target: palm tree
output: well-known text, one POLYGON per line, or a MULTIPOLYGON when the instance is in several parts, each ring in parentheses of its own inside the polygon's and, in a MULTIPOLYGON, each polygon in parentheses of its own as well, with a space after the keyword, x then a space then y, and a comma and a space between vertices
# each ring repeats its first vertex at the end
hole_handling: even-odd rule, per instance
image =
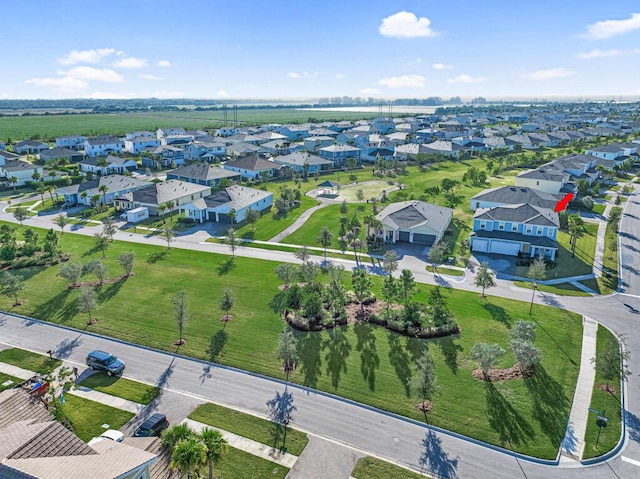
POLYGON ((37 193, 40 194, 41 198, 41 200, 44 204, 44 194, 48 192, 47 186, 41 183, 40 183, 36 189, 37 193))
POLYGON ((214 479, 213 471, 214 465, 216 465, 222 460, 222 455, 226 452, 228 444, 220 432, 211 428, 203 428, 200 433, 200 439, 207 449, 206 457, 209 468, 209 479, 214 479))
POLYGON ((102 199, 104 204, 106 205, 106 193, 107 193, 109 189, 107 185, 100 185, 98 188, 98 189, 102 194, 102 199))
POLYGON ((162 445, 172 450, 178 443, 187 439, 193 436, 194 432, 188 425, 184 424, 179 424, 170 427, 163 432, 161 437, 162 445))
POLYGON ((199 478, 203 467, 207 462, 207 448, 205 444, 196 437, 191 437, 187 439, 179 442, 173 449, 172 457, 170 466, 173 471, 178 470, 182 473, 186 472, 187 478, 199 478))
POLYGON ((33 173, 32 178, 35 182, 38 182, 41 178, 41 174, 37 171, 33 173))
POLYGON ((52 203, 54 202, 53 195, 54 190, 55 192, 55 187, 52 185, 47 185, 46 188, 46 190, 50 195, 52 203))
POLYGON ((9 178, 9 182, 12 184, 14 191, 16 190, 16 186, 18 182, 18 178, 14 176, 12 176, 9 178))
POLYGON ((80 194, 80 196, 84 201, 85 205, 86 203, 86 198, 88 197, 88 193, 86 190, 84 191, 80 194))

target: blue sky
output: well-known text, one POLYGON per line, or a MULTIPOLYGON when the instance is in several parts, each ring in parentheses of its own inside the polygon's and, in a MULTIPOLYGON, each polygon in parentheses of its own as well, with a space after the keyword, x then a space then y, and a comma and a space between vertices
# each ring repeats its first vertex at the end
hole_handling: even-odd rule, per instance
POLYGON ((0 98, 143 98, 309 98, 347 95, 386 98, 442 96, 552 98, 556 96, 640 96, 640 5, 637 1, 547 0, 520 2, 491 0, 446 2, 427 0, 417 1, 341 0, 199 1, 131 0, 89 1, 34 0, 5 2, 2 7, 3 21, 0 25, 0 56, 4 67, 0 76, 0 98))

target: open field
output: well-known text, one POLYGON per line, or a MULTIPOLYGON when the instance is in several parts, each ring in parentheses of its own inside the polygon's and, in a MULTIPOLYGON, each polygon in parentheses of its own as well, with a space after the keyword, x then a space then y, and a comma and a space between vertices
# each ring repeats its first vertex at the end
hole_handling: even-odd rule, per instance
MULTIPOLYGON (((542 351, 542 364, 536 376, 529 380, 486 384, 473 378, 470 373, 476 367, 468 356, 474 341, 497 342, 507 349, 509 328, 517 319, 528 318, 529 304, 489 296, 486 300, 474 292, 451 291, 447 293, 450 308, 462 327, 462 335, 432 340, 408 338, 368 324, 356 324, 320 333, 298 333, 300 362, 291 377, 293 381, 417 419, 424 419, 408 386, 416 358, 428 347, 435 357, 439 388, 434 398, 429 423, 507 447, 510 439, 515 450, 540 457, 555 457, 565 429, 578 370, 582 333, 580 316, 556 308, 536 305, 532 319, 539 325, 537 345, 542 351), (515 416, 515 423, 511 435, 508 430, 515 416)), ((88 328, 94 332, 173 352, 178 333, 171 299, 182 287, 187 291, 189 318, 183 335, 187 340, 180 353, 277 377, 284 377, 275 352, 283 321, 268 307, 278 292, 278 281, 274 273, 276 263, 240 258, 231 261, 227 256, 151 246, 114 242, 107 252, 106 261, 113 277, 122 270, 114 260, 121 252, 134 251, 136 256, 135 276, 96 288, 99 305, 93 315, 99 321, 88 328), (217 304, 223 289, 229 287, 236 297, 232 320, 224 327, 217 304)), ((80 329, 86 328, 87 315, 78 311, 79 290, 68 290, 56 267, 47 268, 26 268, 18 272, 26 279, 23 305, 14 308, 12 298, 0 297, 0 308, 80 329)), ((86 262, 102 255, 94 249, 93 238, 67 234, 59 237, 63 251, 72 253, 74 261, 86 262)), ((425 301, 432 286, 421 285, 415 300, 425 301)), ((514 360, 508 352, 498 366, 510 367, 514 360)), ((377 292, 382 280, 373 277, 374 288, 377 292)))
POLYGON ((335 200, 340 201, 346 201, 349 203, 356 203, 365 201, 372 198, 379 198, 383 191, 389 192, 397 186, 391 185, 386 181, 378 180, 372 180, 354 184, 349 184, 341 187, 339 192, 335 200), (358 200, 358 192, 362 190, 363 200, 358 200))

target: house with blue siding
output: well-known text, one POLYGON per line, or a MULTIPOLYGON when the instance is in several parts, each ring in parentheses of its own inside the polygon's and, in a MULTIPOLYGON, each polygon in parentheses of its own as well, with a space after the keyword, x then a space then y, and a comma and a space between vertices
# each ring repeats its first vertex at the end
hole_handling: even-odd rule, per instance
POLYGON ((559 226, 558 215, 553 210, 524 204, 481 208, 474 213, 473 230, 470 240, 472 251, 478 253, 491 253, 511 256, 540 257, 551 260, 555 260, 558 248, 557 233, 559 226))
POLYGON ((319 157, 332 161, 336 167, 345 166, 348 158, 355 158, 358 163, 360 163, 361 151, 358 147, 342 144, 338 144, 318 149, 319 157))

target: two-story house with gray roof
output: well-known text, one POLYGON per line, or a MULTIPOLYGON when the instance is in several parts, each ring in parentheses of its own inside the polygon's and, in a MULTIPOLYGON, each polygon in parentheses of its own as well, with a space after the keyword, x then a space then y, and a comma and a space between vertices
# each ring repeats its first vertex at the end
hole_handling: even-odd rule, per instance
POLYGON ((225 179, 230 182, 241 182, 241 174, 228 170, 216 165, 208 163, 195 163, 188 165, 183 165, 170 172, 167 173, 167 179, 172 180, 186 181, 192 183, 212 187, 218 187, 221 181, 225 179))
POLYGON ((100 137, 87 138, 82 144, 85 154, 90 157, 102 156, 109 154, 122 154, 124 147, 124 142, 119 138, 111 136, 98 136, 100 137))

